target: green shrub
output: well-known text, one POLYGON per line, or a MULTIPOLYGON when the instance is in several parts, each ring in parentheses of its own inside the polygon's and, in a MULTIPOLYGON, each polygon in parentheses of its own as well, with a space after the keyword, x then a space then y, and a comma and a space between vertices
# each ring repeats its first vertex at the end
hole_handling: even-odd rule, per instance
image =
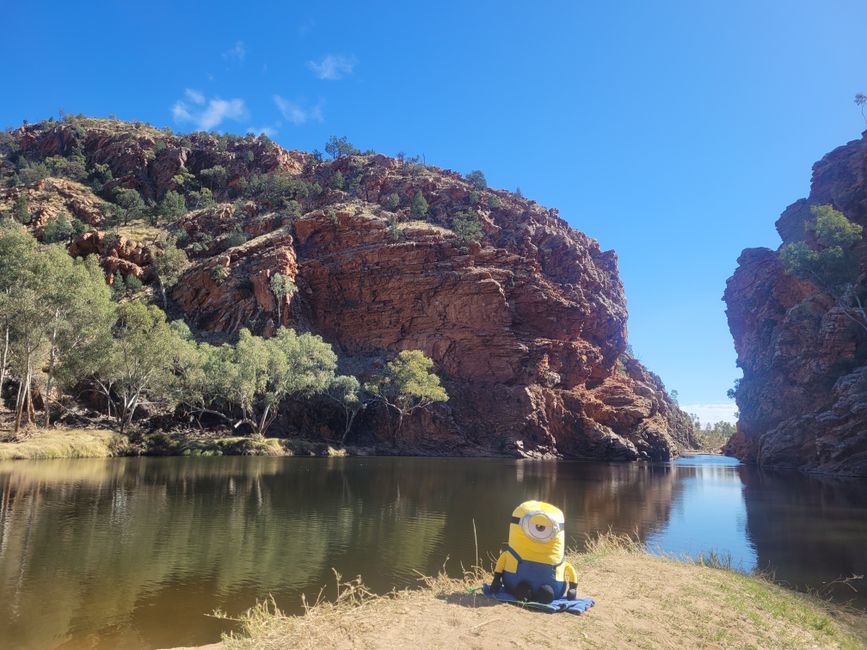
POLYGON ((173 190, 169 190, 160 202, 155 212, 153 223, 158 224, 161 216, 168 220, 172 221, 184 215, 186 211, 186 204, 182 195, 173 190))
POLYGON ((82 154, 79 152, 67 158, 60 156, 53 156, 46 158, 44 162, 49 171, 51 176, 63 177, 74 181, 81 182, 85 181, 88 175, 86 167, 86 160, 82 154))
POLYGON ((467 182, 475 188, 479 190, 483 190, 488 187, 486 179, 483 173, 477 169, 466 174, 465 178, 467 182))
POLYGON ((292 200, 288 202, 286 207, 283 212, 281 221, 284 223, 292 223, 302 215, 302 210, 301 205, 297 200, 292 200))
POLYGON ((855 281, 858 273, 858 265, 854 257, 853 247, 862 237, 863 226, 851 222, 840 212, 829 205, 811 206, 813 218, 805 224, 805 231, 814 233, 815 243, 814 248, 802 241, 785 244, 780 251, 780 259, 787 271, 818 283, 827 290, 838 293, 841 288, 855 281))
POLYGON ((466 242, 475 241, 479 241, 483 234, 481 224, 478 218, 475 214, 468 212, 459 212, 454 217, 452 223, 452 229, 460 240, 466 242))
POLYGON ((213 191, 221 191, 225 189, 228 177, 227 170, 221 165, 215 165, 215 166, 202 170, 199 175, 202 179, 205 185, 213 191))
POLYGON ((393 192, 387 196, 384 203, 384 207, 391 211, 396 210, 400 205, 400 196, 395 192, 393 192))
POLYGON ((240 246, 247 242, 248 236, 242 230, 234 230, 225 237, 222 241, 223 244, 226 249, 240 246))
POLYGON ((44 242, 49 244, 53 243, 68 242, 74 232, 74 227, 68 215, 64 212, 60 212, 54 217, 47 221, 43 229, 43 234, 42 238, 44 242))
POLYGON ((227 267, 220 265, 213 267, 212 272, 212 277, 217 284, 221 284, 230 276, 230 271, 227 267))
POLYGON ((133 275, 129 275, 126 280, 126 287, 128 291, 135 292, 139 290, 143 287, 142 281, 137 277, 133 275))
POLYGON ((118 300, 126 295, 127 287, 123 275, 119 272, 115 272, 112 279, 111 289, 112 291, 112 296, 114 300, 118 300))
POLYGON ((388 232, 389 236, 392 241, 399 241, 401 234, 397 219, 393 217, 388 220, 388 232))
POLYGON ((343 174, 338 170, 332 177, 330 182, 330 186, 332 189, 343 190, 345 181, 343 174))
POLYGON ((206 187, 200 190, 188 192, 187 196, 188 204, 191 209, 200 209, 210 207, 215 204, 215 202, 212 191, 206 187))
POLYGON ((412 202, 411 211, 412 216, 419 219, 423 219, 427 214, 429 209, 429 205, 421 191, 418 191, 414 197, 412 202))
POLYGON ((12 210, 14 219, 24 225, 30 224, 32 220, 28 201, 24 194, 19 194, 14 201, 12 210))

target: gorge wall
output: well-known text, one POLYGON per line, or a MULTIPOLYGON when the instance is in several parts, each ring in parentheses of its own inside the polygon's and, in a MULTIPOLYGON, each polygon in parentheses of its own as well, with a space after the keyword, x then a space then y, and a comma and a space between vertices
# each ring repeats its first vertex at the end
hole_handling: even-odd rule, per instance
MULTIPOLYGON (((627 309, 615 254, 564 222, 556 212, 514 193, 489 189, 454 172, 382 155, 355 152, 327 161, 308 153, 284 150, 266 139, 196 134, 180 136, 140 124, 79 118, 63 122, 29 125, 8 133, 10 150, 32 162, 73 155, 88 169, 111 170, 110 178, 94 187, 68 179, 46 178, 0 190, 0 209, 23 194, 29 199, 36 235, 57 210, 66 210, 92 228, 68 243, 72 255, 99 254, 107 271, 152 282, 152 240, 139 241, 122 228, 107 234, 103 205, 117 187, 136 189, 146 201, 157 202, 170 190, 183 194, 192 210, 157 227, 176 236, 193 263, 170 292, 170 315, 183 317, 197 336, 215 342, 232 339, 243 326, 268 336, 282 325, 322 335, 340 355, 341 370, 363 378, 402 349, 420 349, 433 359, 450 397, 447 402, 406 420, 397 447, 404 452, 462 454, 486 453, 627 460, 668 458, 695 444, 691 421, 668 396, 659 378, 627 353, 627 309), (275 273, 289 277, 298 291, 278 302, 269 286, 275 273), (458 236, 460 219, 470 219, 481 227, 480 237, 458 236), (196 209, 198 193, 206 187, 215 199, 196 209), (411 205, 420 192, 429 207, 423 215, 411 205), (249 191, 264 179, 269 183, 260 193, 249 191), (213 181, 215 167, 221 169, 219 182, 213 181)), ((339 423, 332 405, 314 402, 288 406, 273 434, 299 433, 338 440, 339 423)), ((386 442, 390 436, 383 412, 369 407, 358 420, 352 436, 357 442, 386 442)))
MULTIPOLYGON (((851 294, 844 298, 830 294, 815 283, 786 272, 778 251, 758 247, 742 251, 735 274, 728 280, 724 296, 729 325, 744 375, 735 392, 740 415, 737 432, 725 450, 747 460, 770 466, 794 467, 811 471, 867 476, 867 331, 851 308, 867 298, 867 277, 864 273, 867 247, 863 239, 854 246, 859 271, 851 294)), ((813 166, 810 196, 790 204, 775 224, 784 244, 809 240, 810 207, 830 204, 853 222, 867 227, 867 132, 860 138, 834 150, 813 166)))

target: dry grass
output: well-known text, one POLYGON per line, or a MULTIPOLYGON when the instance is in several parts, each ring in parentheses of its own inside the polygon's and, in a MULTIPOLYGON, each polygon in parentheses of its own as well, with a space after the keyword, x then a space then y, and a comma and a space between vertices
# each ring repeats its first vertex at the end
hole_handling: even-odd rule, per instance
POLYGON ((443 227, 420 220, 413 220, 411 221, 399 223, 397 227, 399 231, 406 231, 421 230, 423 231, 434 232, 445 235, 454 235, 453 231, 443 227))
POLYGON ((479 586, 491 576, 478 570, 468 571, 462 580, 441 576, 423 579, 423 589, 375 596, 365 590, 359 579, 345 582, 337 578, 339 598, 334 602, 319 601, 305 606, 306 613, 297 617, 283 614, 272 600, 261 603, 240 617, 241 633, 223 639, 222 646, 229 649, 327 648, 454 648, 529 647, 652 648, 863 648, 867 642, 864 616, 836 608, 822 601, 786 590, 760 577, 743 575, 730 570, 649 555, 635 539, 604 535, 589 541, 587 552, 569 554, 580 576, 579 594, 595 598, 597 604, 584 616, 543 614, 495 602, 478 595, 479 586))
POLYGON ((118 455, 125 443, 125 439, 111 430, 91 429, 42 429, 35 432, 24 440, 17 442, 0 442, 0 460, 37 460, 75 458, 97 458, 118 455))
POLYGON ((127 225, 119 225, 116 229, 118 234, 131 240, 145 244, 152 244, 160 235, 164 231, 160 228, 152 225, 143 219, 131 220, 127 225))

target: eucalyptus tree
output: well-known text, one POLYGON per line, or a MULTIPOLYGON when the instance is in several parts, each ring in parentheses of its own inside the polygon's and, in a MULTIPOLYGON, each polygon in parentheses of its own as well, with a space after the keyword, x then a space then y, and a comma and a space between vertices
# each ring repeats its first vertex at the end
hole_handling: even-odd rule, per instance
POLYGON ((177 247, 177 242, 173 237, 163 236, 158 239, 156 249, 153 256, 153 267, 159 286, 163 307, 167 309, 167 291, 177 284, 184 272, 188 268, 190 263, 185 251, 177 247))
POLYGON ((44 292, 42 298, 47 317, 39 324, 46 339, 46 362, 43 373, 43 399, 45 403, 44 426, 50 425, 50 402, 55 388, 65 388, 97 370, 111 344, 111 327, 115 317, 114 304, 97 257, 91 256, 84 260, 71 258, 65 249, 59 246, 49 246, 42 251, 39 272, 44 275, 44 292))
POLYGON ((233 426, 248 425, 255 435, 264 435, 278 416, 280 403, 288 397, 308 397, 326 390, 333 378, 337 362, 336 354, 321 337, 310 334, 297 334, 294 330, 281 328, 273 338, 267 339, 253 335, 249 330, 242 329, 236 346, 224 345, 216 349, 208 363, 210 394, 220 396, 220 401, 215 405, 227 414, 236 412, 240 414, 233 426))
POLYGON ((277 305, 276 311, 278 315, 278 320, 282 311, 283 301, 290 299, 296 294, 298 290, 297 286, 291 278, 283 274, 277 273, 271 277, 269 284, 276 301, 277 305))
POLYGON ((0 327, 2 327, 2 356, 0 356, 0 396, 10 374, 13 354, 13 330, 17 320, 19 295, 25 287, 25 280, 29 273, 29 266, 36 249, 36 241, 22 228, 13 222, 6 221, 0 227, 0 327))
POLYGON ((165 315, 158 307, 134 301, 118 305, 116 321, 109 353, 104 357, 102 367, 97 374, 97 384, 106 399, 110 415, 114 404, 114 417, 118 420, 122 434, 132 422, 138 408, 145 402, 169 402, 174 396, 173 389, 179 373, 179 361, 187 353, 189 342, 166 321, 165 315))
POLYGON ((342 444, 346 443, 353 423, 356 417, 368 404, 364 397, 364 392, 359 381, 351 375, 338 375, 332 380, 325 393, 328 398, 340 406, 344 414, 344 429, 341 439, 342 444))
POLYGON ((397 423, 393 435, 393 442, 397 443, 397 437, 405 417, 420 409, 425 409, 437 402, 447 401, 448 396, 437 375, 431 371, 433 367, 433 361, 420 350, 405 350, 400 352, 396 358, 386 364, 385 369, 364 385, 365 389, 375 398, 397 413, 397 423))
POLYGON ((2 384, 11 370, 15 371, 18 382, 16 401, 15 432, 19 431, 22 423, 31 424, 35 417, 33 384, 41 384, 46 426, 50 423, 49 404, 58 376, 65 384, 95 365, 95 357, 104 346, 111 309, 103 276, 95 260, 73 260, 62 246, 38 246, 29 235, 14 228, 4 228, 0 240, 0 316, 3 320, 4 334, 4 348, 2 358, 2 384))

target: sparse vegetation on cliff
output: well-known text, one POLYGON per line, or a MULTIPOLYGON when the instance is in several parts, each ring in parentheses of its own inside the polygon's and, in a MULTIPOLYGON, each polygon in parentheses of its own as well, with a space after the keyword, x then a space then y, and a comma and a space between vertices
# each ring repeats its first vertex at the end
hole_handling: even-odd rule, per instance
POLYGON ((865 177, 853 170, 862 169, 867 158, 867 138, 863 137, 833 150, 813 166, 810 195, 791 204, 775 222, 783 244, 777 251, 761 248, 744 250, 726 289, 727 316, 744 376, 734 389, 740 415, 738 430, 724 451, 769 466, 796 467, 807 470, 861 476, 867 475, 865 456, 864 378, 867 373, 867 330, 864 229, 867 224, 865 177))

